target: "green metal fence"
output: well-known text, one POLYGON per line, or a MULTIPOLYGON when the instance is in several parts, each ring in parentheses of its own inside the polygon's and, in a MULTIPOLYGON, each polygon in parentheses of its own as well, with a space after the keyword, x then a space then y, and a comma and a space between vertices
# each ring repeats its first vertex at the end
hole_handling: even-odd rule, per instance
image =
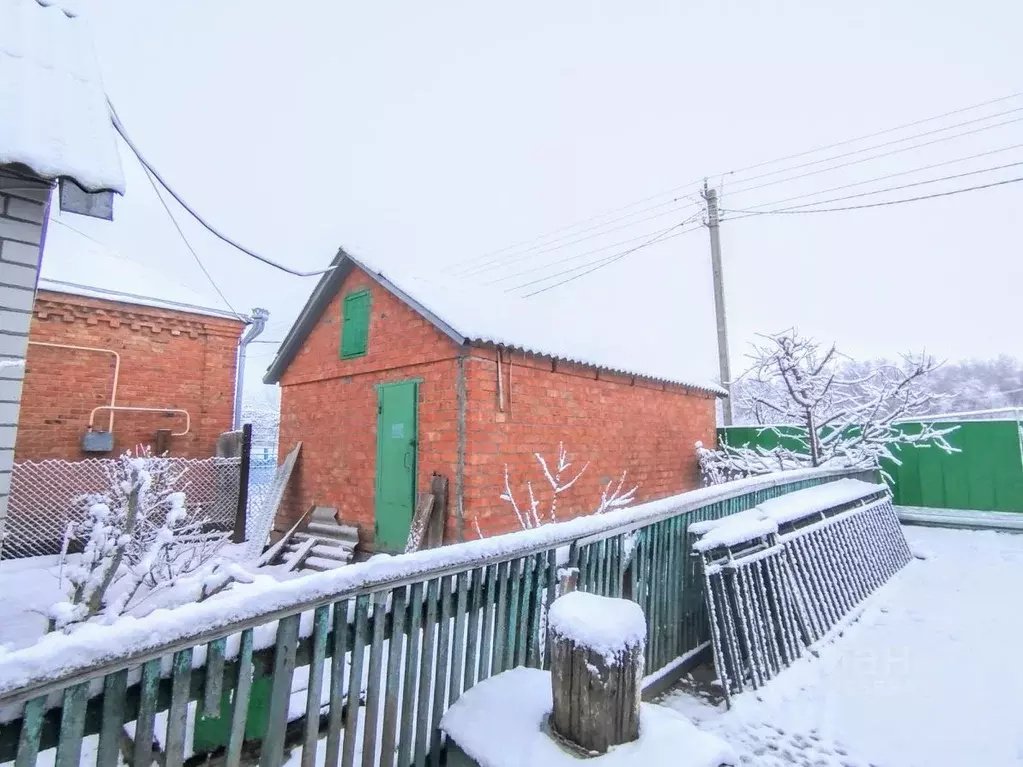
MULTIPOLYGON (((958 427, 947 438, 950 444, 961 452, 949 454, 935 447, 902 447, 898 454, 901 465, 885 462, 883 467, 891 477, 894 503, 905 506, 1023 513, 1023 458, 1019 423, 1015 420, 951 421, 932 422, 937 428, 958 427)), ((719 439, 735 446, 750 445, 770 449, 780 445, 794 449, 799 448, 793 436, 801 433, 797 427, 778 427, 778 431, 769 428, 744 426, 719 429, 719 439)), ((899 427, 911 431, 921 429, 921 422, 902 423, 899 427)))
POLYGON ((0 761, 31 766, 49 748, 56 767, 74 767, 85 757, 84 741, 90 740, 88 762, 113 767, 123 753, 135 765, 152 764, 156 740, 161 765, 181 767, 189 752, 224 747, 223 764, 241 765, 244 742, 257 753, 260 766, 278 767, 285 758, 286 741, 294 737, 304 745, 302 765, 314 765, 319 748, 330 765, 440 765, 444 737, 437 728, 441 714, 467 689, 491 675, 518 665, 544 667, 543 633, 546 608, 554 598, 560 554, 580 568, 580 589, 633 599, 643 607, 648 622, 647 671, 665 676, 708 638, 700 578, 696 578, 687 527, 690 522, 741 512, 773 497, 859 473, 811 470, 741 480, 614 513, 351 567, 285 584, 287 599, 270 590, 231 604, 229 622, 214 601, 177 630, 137 641, 129 651, 103 650, 102 661, 82 660, 97 651, 98 632, 67 637, 57 669, 37 662, 34 647, 9 654, 4 661, 15 661, 24 652, 23 675, 0 678, 0 761), (293 680, 299 668, 308 676, 306 691, 294 694, 293 680), (294 716, 293 694, 303 696, 294 716))

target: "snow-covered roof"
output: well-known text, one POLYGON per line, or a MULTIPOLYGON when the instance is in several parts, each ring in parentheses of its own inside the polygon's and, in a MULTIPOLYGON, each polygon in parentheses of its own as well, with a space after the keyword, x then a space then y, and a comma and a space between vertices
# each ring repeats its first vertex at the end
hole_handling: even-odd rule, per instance
POLYGON ((66 240, 63 228, 49 227, 38 285, 39 289, 74 295, 203 315, 249 321, 247 316, 235 314, 219 297, 184 286, 162 271, 117 254, 91 243, 82 244, 77 240, 66 240))
POLYGON ((21 163, 43 178, 69 177, 89 191, 109 190, 124 193, 124 179, 112 124, 95 54, 84 21, 43 0, 3 0, 0 4, 0 137, 0 165, 21 163))
POLYGON ((577 312, 571 304, 563 301, 537 301, 516 297, 446 276, 442 282, 422 277, 389 272, 386 276, 379 269, 341 250, 332 262, 333 267, 320 280, 279 349, 264 378, 265 383, 277 383, 309 333, 353 268, 359 268, 426 318, 457 343, 492 344, 621 373, 692 387, 716 394, 725 394, 717 384, 692 370, 684 352, 685 340, 674 327, 638 327, 622 318, 628 306, 594 314, 577 312))

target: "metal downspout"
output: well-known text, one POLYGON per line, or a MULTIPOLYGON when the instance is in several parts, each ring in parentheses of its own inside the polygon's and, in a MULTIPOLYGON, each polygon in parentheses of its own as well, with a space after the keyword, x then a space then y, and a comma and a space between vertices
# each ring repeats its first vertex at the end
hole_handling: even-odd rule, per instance
POLYGON ((234 399, 234 406, 233 429, 237 432, 241 427, 241 421, 243 401, 244 376, 247 346, 257 337, 262 334, 269 316, 268 310, 260 308, 253 308, 251 315, 251 323, 247 331, 239 340, 236 371, 236 379, 234 399))

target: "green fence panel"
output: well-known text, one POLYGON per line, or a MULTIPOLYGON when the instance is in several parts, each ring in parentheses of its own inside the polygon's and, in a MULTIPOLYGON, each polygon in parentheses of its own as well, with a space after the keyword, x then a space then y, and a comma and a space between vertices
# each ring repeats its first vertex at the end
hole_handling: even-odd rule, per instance
MULTIPOLYGON (((1019 426, 1015 420, 978 421, 935 423, 936 428, 958 427, 947 439, 959 452, 950 454, 933 446, 916 447, 903 446, 896 454, 902 465, 885 460, 881 467, 890 475, 895 504, 906 506, 1023 513, 1023 465, 1019 426)), ((798 447, 793 436, 802 433, 797 427, 764 428, 743 426, 718 430, 720 440, 734 446, 747 446, 771 449, 780 445, 794 449, 798 447)), ((900 427, 911 433, 922 429, 921 423, 905 423, 900 427)))

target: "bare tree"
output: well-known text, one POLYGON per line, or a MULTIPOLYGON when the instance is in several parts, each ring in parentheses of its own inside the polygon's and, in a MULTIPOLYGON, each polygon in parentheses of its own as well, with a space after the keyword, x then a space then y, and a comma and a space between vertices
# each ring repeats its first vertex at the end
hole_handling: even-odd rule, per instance
POLYGON ((705 483, 800 466, 841 465, 856 468, 876 467, 882 458, 900 464, 896 453, 903 446, 933 445, 950 453, 955 451, 945 438, 954 428, 941 429, 926 423, 918 429, 899 428, 898 422, 920 416, 932 410, 936 396, 924 383, 939 366, 929 355, 904 356, 900 364, 884 363, 860 372, 855 378, 841 375, 846 362, 834 346, 825 347, 793 330, 763 337, 754 347, 752 368, 743 376, 743 384, 736 395, 741 407, 763 423, 799 427, 785 432, 770 425, 790 446, 772 449, 735 447, 725 444, 716 452, 697 446, 705 483))
MULTIPOLYGON (((526 494, 528 498, 528 506, 519 502, 512 489, 509 468, 505 465, 505 488, 499 499, 510 504, 522 529, 532 529, 547 524, 557 522, 557 509, 559 496, 574 486, 589 466, 588 461, 570 479, 566 479, 572 466, 569 455, 563 443, 559 443, 557 462, 553 470, 540 452, 533 454, 541 468, 545 480, 550 487, 551 503, 545 510, 530 481, 526 481, 526 494)), ((626 507, 633 502, 638 485, 626 490, 625 486, 627 474, 623 471, 617 482, 610 480, 602 487, 598 507, 592 512, 598 514, 626 507)), ((477 519, 473 518, 473 523, 479 537, 484 537, 477 519)))

